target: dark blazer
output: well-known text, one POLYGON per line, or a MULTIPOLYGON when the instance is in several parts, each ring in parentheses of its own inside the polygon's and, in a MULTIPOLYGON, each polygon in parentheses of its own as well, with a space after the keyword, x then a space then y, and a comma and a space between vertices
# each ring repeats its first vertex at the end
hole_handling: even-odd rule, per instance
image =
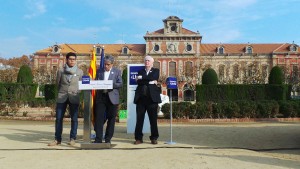
POLYGON ((136 105, 141 96, 142 98, 142 87, 143 85, 147 85, 149 92, 151 98, 154 103, 161 103, 160 93, 160 89, 158 88, 156 84, 149 84, 149 81, 157 80, 158 82, 159 76, 159 69, 155 68, 151 68, 151 69, 148 75, 147 76, 146 71, 147 70, 143 69, 139 71, 137 76, 142 76, 142 79, 137 80, 137 84, 138 84, 137 88, 135 92, 134 102, 136 105))
MULTIPOLYGON (((114 67, 112 67, 108 80, 113 80, 113 89, 109 89, 108 92, 109 97, 112 104, 119 104, 119 90, 122 86, 123 84, 121 75, 121 71, 118 69, 114 67)), ((104 69, 98 69, 96 75, 96 80, 104 80, 104 69)), ((96 93, 96 99, 100 99, 102 98, 97 96, 100 96, 103 92, 103 90, 97 90, 96 93)))

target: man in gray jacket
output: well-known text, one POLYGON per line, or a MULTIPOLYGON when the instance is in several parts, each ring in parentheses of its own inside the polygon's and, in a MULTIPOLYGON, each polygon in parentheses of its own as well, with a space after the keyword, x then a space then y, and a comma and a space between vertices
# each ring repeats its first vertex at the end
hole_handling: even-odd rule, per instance
POLYGON ((78 89, 78 81, 82 80, 83 71, 77 67, 76 61, 77 57, 75 53, 69 52, 66 56, 66 63, 63 68, 58 70, 57 75, 56 81, 58 89, 58 94, 56 108, 55 134, 55 140, 47 145, 51 146, 55 146, 61 144, 62 139, 61 135, 63 130, 63 118, 66 111, 67 106, 69 105, 69 111, 71 119, 71 123, 70 140, 69 144, 74 146, 76 140, 78 124, 78 111, 80 100, 80 95, 79 97, 80 92, 78 89))

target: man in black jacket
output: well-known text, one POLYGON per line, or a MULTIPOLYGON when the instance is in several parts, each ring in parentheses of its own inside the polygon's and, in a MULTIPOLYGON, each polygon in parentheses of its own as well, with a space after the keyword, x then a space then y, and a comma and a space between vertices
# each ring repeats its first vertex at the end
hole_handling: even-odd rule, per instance
POLYGON ((135 136, 135 140, 134 144, 139 144, 143 143, 143 133, 142 133, 144 122, 145 114, 147 110, 149 118, 151 130, 151 134, 150 139, 152 144, 157 144, 157 140, 159 136, 157 122, 157 117, 158 103, 161 103, 160 90, 157 86, 157 81, 159 78, 159 69, 153 67, 154 59, 150 56, 146 56, 144 59, 145 68, 139 71, 136 79, 138 86, 135 92, 134 102, 136 105, 136 119, 135 136))

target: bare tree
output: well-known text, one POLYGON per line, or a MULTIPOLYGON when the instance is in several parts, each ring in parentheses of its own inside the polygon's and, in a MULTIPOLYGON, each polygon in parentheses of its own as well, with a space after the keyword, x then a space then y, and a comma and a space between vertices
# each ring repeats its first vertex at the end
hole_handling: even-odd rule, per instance
POLYGON ((34 83, 38 83, 39 85, 50 84, 54 84, 56 80, 56 71, 58 70, 47 71, 45 67, 40 67, 38 68, 33 70, 33 72, 34 80, 33 78, 34 83))
POLYGON ((10 69, 0 70, 0 82, 13 83, 15 83, 17 80, 18 70, 20 69, 14 68, 10 69))

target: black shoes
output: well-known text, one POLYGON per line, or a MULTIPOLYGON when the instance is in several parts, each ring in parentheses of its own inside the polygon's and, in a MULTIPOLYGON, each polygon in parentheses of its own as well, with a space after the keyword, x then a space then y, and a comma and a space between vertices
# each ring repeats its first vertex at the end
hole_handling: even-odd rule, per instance
POLYGON ((136 140, 134 143, 135 145, 142 144, 144 142, 141 140, 136 140))
MULTIPOLYGON (((143 140, 136 140, 134 143, 136 145, 144 143, 143 142, 143 140)), ((158 140, 153 139, 152 141, 151 139, 151 144, 155 144, 154 145, 159 143, 156 141, 158 140)))
POLYGON ((158 144, 157 140, 151 140, 151 144, 158 144))

